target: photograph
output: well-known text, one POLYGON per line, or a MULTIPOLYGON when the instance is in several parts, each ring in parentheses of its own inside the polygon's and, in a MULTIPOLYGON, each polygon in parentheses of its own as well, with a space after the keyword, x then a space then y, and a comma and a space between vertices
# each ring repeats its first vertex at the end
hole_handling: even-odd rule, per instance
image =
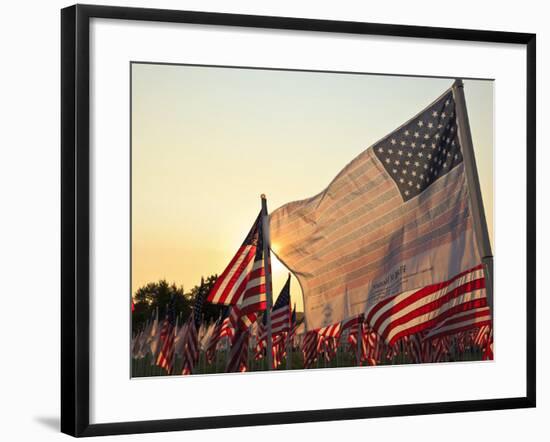
POLYGON ((408 364, 491 363, 495 360, 493 325, 493 294, 494 206, 494 78, 460 78, 401 75, 397 73, 346 72, 163 63, 153 61, 130 62, 130 287, 128 310, 131 320, 129 350, 131 378, 363 367, 367 369, 408 364))

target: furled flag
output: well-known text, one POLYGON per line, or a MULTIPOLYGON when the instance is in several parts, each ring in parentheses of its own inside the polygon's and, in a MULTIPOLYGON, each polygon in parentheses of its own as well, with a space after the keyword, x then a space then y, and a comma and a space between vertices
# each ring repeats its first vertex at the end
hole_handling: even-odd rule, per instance
POLYGON ((176 319, 175 310, 175 299, 173 295, 167 306, 165 318, 163 322, 160 334, 160 349, 156 361, 156 365, 165 369, 170 374, 173 368, 172 364, 174 356, 175 323, 176 319))
POLYGON ((182 374, 187 375, 192 374, 193 369, 199 358, 200 352, 198 333, 202 320, 202 310, 206 294, 203 277, 201 279, 201 284, 195 300, 192 312, 189 317, 186 327, 185 343, 183 349, 183 363, 182 374))
POLYGON ((306 333, 303 339, 302 345, 303 361, 304 368, 311 368, 316 361, 318 357, 318 335, 316 330, 311 330, 306 333))
POLYGON ((222 337, 222 332, 224 323, 228 316, 229 308, 224 308, 219 317, 214 325, 212 332, 206 345, 206 359, 209 364, 213 362, 216 352, 217 347, 219 342, 222 337))
MULTIPOLYGON (((303 290, 305 314, 308 330, 318 329, 364 312, 368 324, 391 345, 401 337, 431 329, 458 314, 484 308, 487 304, 481 252, 474 235, 473 222, 457 117, 453 86, 421 112, 358 156, 341 171, 325 190, 312 198, 287 204, 276 210, 270 216, 271 243, 276 254, 297 277, 303 290)), ((476 327, 475 319, 470 325, 476 327)))
POLYGON ((226 369, 227 372, 244 372, 248 370, 248 347, 250 334, 249 330, 238 330, 236 333, 234 342, 230 350, 228 357, 226 369))
POLYGON ((257 312, 266 310, 266 288, 265 269, 263 255, 263 240, 262 217, 260 213, 242 244, 228 266, 217 279, 215 284, 208 295, 207 301, 215 304, 232 305, 238 305, 242 316, 241 321, 243 321, 242 328, 247 328, 257 319, 257 312))

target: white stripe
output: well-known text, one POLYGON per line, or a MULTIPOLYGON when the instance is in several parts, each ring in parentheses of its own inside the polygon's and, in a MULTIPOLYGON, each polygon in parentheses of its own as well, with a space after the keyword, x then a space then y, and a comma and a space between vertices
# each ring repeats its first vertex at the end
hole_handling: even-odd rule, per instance
POLYGON ((480 316, 475 318, 471 318, 458 323, 453 323, 455 324, 440 327, 436 330, 434 330, 424 338, 427 339, 431 337, 431 336, 438 335, 442 333, 446 333, 453 330, 461 328, 465 326, 471 326, 473 329, 476 324, 490 320, 491 317, 489 313, 488 315, 480 316))
MULTIPOLYGON (((424 305, 436 300, 449 292, 462 285, 477 279, 480 279, 484 277, 483 269, 480 269, 462 276, 443 288, 431 294, 421 298, 411 304, 389 316, 380 326, 380 330, 385 329, 389 323, 424 305)), ((384 313, 400 303, 401 302, 422 289, 415 289, 415 290, 405 292, 399 295, 390 302, 385 305, 372 317, 371 324, 373 327, 376 322, 384 313)))
MULTIPOLYGON (((479 299, 485 298, 485 289, 480 289, 467 293, 466 293, 457 298, 455 298, 444 304, 439 308, 422 315, 414 317, 409 321, 396 327, 391 330, 386 339, 389 341, 398 333, 402 331, 428 321, 447 311, 447 310, 463 303, 479 299)), ((384 334, 386 327, 379 333, 384 334)))
MULTIPOLYGON (((469 322, 476 322, 485 321, 491 317, 490 311, 489 307, 481 307, 479 308, 473 309, 458 313, 446 319, 442 324, 437 327, 433 329, 426 335, 424 339, 427 339, 436 334, 438 334, 442 331, 453 328, 458 328, 469 322), (486 312, 485 315, 474 318, 465 319, 455 324, 449 325, 449 321, 455 321, 460 318, 468 316, 475 313, 479 313, 482 312, 486 312)), ((488 331, 488 326, 484 326, 483 328, 487 328, 488 331)))
MULTIPOLYGON (((212 301, 214 303, 219 301, 224 291, 232 276, 236 271, 240 265, 248 255, 252 246, 246 246, 237 260, 232 267, 228 272, 225 279, 222 282, 212 301)), ((234 293, 235 287, 239 287, 239 281, 243 281, 241 279, 249 273, 245 271, 240 275, 239 279, 231 291, 230 294, 234 293)), ((228 298, 232 297, 228 294, 228 298)))

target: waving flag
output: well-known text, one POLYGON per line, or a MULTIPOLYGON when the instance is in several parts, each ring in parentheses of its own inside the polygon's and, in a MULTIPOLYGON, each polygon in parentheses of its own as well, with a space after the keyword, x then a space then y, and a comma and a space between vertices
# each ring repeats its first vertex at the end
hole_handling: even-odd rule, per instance
POLYGON ((265 272, 263 260, 263 241, 261 215, 260 213, 242 244, 228 266, 217 279, 206 300, 214 304, 235 305, 239 303, 241 310, 245 313, 265 310, 266 299, 265 294, 265 272))
MULTIPOLYGON (((308 330, 319 329, 364 312, 369 325, 391 345, 403 336, 433 328, 457 315, 484 308, 487 304, 481 254, 476 240, 460 137, 454 93, 452 87, 410 120, 359 155, 341 171, 325 190, 312 198, 287 204, 276 210, 270 216, 271 241, 277 255, 298 278, 303 289, 305 314, 308 330)), ((477 322, 470 317, 470 326, 475 327, 477 322)))

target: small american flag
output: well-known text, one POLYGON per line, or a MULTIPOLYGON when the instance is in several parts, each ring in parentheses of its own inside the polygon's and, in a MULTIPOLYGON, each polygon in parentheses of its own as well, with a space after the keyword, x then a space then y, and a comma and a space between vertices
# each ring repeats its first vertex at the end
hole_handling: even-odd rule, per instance
POLYGON ((227 335, 226 334, 222 335, 224 328, 224 322, 228 324, 228 318, 229 308, 226 307, 221 313, 218 319, 215 324, 209 339, 206 348, 206 360, 210 365, 214 359, 218 344, 222 337, 227 335))
POLYGON ((194 306, 191 314, 186 325, 187 329, 183 351, 183 363, 182 374, 187 375, 192 374, 193 369, 199 358, 200 352, 198 333, 202 320, 202 309, 206 295, 203 278, 201 278, 201 284, 197 293, 194 306))
POLYGON ((163 368, 170 374, 172 370, 172 365, 174 354, 175 324, 176 317, 175 312, 175 297, 173 296, 167 307, 166 314, 161 330, 160 337, 160 349, 155 364, 163 368))
POLYGON ((250 334, 249 330, 237 330, 235 336, 234 341, 231 347, 228 357, 226 369, 226 372, 244 372, 248 370, 248 351, 250 334))
POLYGON ((304 338, 302 349, 303 355, 304 364, 304 368, 311 368, 317 359, 318 357, 318 347, 317 342, 318 334, 316 330, 312 330, 307 332, 304 338))
MULTIPOLYGON (((291 315, 290 304, 290 273, 286 282, 278 296, 276 301, 272 308, 271 316, 272 334, 273 341, 280 336, 285 336, 290 330, 291 315)), ((256 347, 256 359, 260 359, 267 345, 267 317, 265 312, 263 318, 258 328, 258 339, 256 347)), ((284 341, 279 345, 284 349, 284 341)), ((278 356, 282 356, 280 350, 278 350, 278 356)), ((274 347, 273 352, 275 356, 276 350, 274 347)), ((273 361, 273 365, 276 366, 274 357, 273 361)))

